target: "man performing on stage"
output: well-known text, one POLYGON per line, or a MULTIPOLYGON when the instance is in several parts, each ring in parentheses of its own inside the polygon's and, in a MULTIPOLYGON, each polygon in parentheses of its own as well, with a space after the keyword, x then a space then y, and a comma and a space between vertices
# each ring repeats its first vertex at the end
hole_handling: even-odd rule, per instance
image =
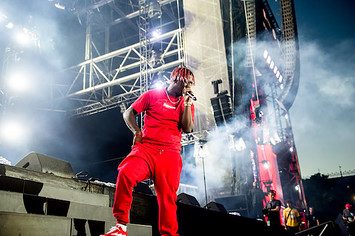
POLYGON ((178 227, 176 211, 177 207, 175 202, 177 197, 176 193, 179 186, 180 177, 182 166, 182 162, 180 154, 181 148, 181 131, 187 133, 192 132, 193 128, 194 108, 191 98, 188 94, 192 94, 191 87, 195 82, 193 73, 188 69, 184 67, 179 67, 174 69, 170 77, 170 83, 167 88, 151 90, 140 96, 125 112, 123 116, 127 126, 132 131, 134 135, 132 151, 122 162, 118 168, 118 175, 116 185, 115 201, 113 208, 113 214, 117 221, 117 225, 112 228, 105 236, 114 235, 127 235, 126 225, 129 221, 129 211, 131 207, 133 187, 142 181, 149 178, 153 179, 158 201, 159 211, 159 231, 161 235, 177 235, 178 227), (144 126, 142 132, 136 121, 136 115, 145 111, 144 126))

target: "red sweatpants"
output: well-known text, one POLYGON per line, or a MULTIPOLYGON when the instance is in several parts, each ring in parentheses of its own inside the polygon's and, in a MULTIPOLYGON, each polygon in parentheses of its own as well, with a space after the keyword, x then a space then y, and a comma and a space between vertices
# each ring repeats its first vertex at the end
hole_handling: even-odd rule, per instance
POLYGON ((133 198, 132 195, 133 188, 140 182, 146 179, 152 178, 154 182, 154 186, 156 191, 159 209, 159 231, 161 235, 172 235, 177 236, 178 227, 176 211, 177 207, 175 202, 177 198, 176 192, 178 190, 182 166, 182 162, 180 152, 176 151, 158 149, 157 147, 146 143, 136 143, 131 152, 122 162, 118 168, 118 175, 116 184, 115 203, 114 201, 113 212, 114 216, 119 223, 129 223, 129 212, 133 198))

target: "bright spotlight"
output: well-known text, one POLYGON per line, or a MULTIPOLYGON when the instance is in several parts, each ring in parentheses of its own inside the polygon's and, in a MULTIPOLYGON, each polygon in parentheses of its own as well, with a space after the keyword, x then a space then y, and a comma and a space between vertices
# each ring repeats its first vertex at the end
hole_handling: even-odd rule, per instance
POLYGON ((278 70, 277 66, 275 66, 273 71, 274 73, 275 74, 276 74, 278 70))
POLYGON ((298 185, 296 185, 295 188, 296 191, 299 191, 300 190, 300 186, 298 185))
POLYGON ((30 44, 31 40, 30 36, 27 34, 23 32, 18 32, 15 36, 16 41, 21 45, 24 46, 28 46, 30 44))
POLYGON ((281 83, 283 79, 282 75, 280 75, 279 78, 279 82, 281 83))
POLYGON ((159 29, 157 29, 153 31, 152 34, 152 38, 156 39, 160 37, 161 35, 161 30, 159 29))
POLYGON ((21 136, 22 138, 24 134, 25 133, 23 127, 17 123, 13 121, 12 122, 8 122, 3 124, 1 127, 1 135, 3 140, 6 140, 11 142, 15 142, 21 140, 21 136))
POLYGON ((268 51, 266 50, 265 49, 263 55, 266 60, 268 56, 268 51))
POLYGON ((154 82, 152 86, 152 88, 157 89, 161 89, 165 87, 165 83, 163 81, 159 80, 158 80, 154 82))
POLYGON ((7 84, 9 88, 13 91, 17 92, 21 92, 26 90, 30 87, 28 77, 26 76, 22 73, 18 72, 14 72, 13 74, 9 75, 9 76, 7 79, 7 84))
POLYGON ((270 166, 269 162, 266 160, 264 160, 260 163, 262 163, 265 169, 268 169, 270 166))

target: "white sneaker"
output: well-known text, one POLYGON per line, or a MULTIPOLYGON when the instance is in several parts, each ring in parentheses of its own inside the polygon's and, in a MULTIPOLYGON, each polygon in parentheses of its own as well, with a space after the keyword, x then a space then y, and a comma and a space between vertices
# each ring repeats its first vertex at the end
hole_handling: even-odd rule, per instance
POLYGON ((117 223, 115 227, 114 225, 106 234, 99 235, 102 236, 127 236, 127 226, 122 224, 117 223))

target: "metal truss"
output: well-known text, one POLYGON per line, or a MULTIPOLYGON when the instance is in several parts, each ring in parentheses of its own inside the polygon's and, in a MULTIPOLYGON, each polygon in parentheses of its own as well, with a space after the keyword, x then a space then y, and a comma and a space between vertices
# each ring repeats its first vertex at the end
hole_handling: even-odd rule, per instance
POLYGON ((71 110, 70 115, 78 118, 79 117, 91 115, 111 109, 118 107, 120 106, 122 114, 126 109, 128 104, 132 103, 140 94, 140 89, 136 89, 131 92, 128 92, 111 97, 110 99, 106 99, 102 101, 98 102, 94 102, 88 105, 84 106, 71 110))
POLYGON ((149 70, 149 62, 151 47, 150 39, 149 35, 150 31, 150 19, 148 15, 149 7, 148 1, 146 0, 139 0, 140 11, 138 23, 139 29, 139 39, 140 45, 139 49, 140 57, 140 80, 141 94, 142 94, 147 91, 148 91, 148 84, 151 78, 151 74, 149 70))
MULTIPOLYGON (((78 107, 71 111, 70 114, 75 116, 80 115, 87 115, 92 114, 116 107, 120 103, 134 99, 138 97, 141 91, 140 80, 141 73, 139 69, 141 64, 140 60, 143 57, 139 51, 140 47, 140 43, 135 44, 83 62, 75 66, 68 69, 65 73, 75 74, 74 80, 69 84, 56 85, 57 93, 61 94, 61 99, 67 98, 78 103, 78 107), (111 63, 112 60, 118 61, 119 66, 111 71, 107 71, 105 67, 106 63, 111 63)), ((164 50, 160 59, 169 62, 157 67, 151 67, 147 68, 147 73, 154 73, 177 66, 183 62, 180 55, 183 49, 180 39, 182 38, 182 29, 177 29, 162 35, 158 38, 151 40, 152 43, 161 41, 164 46, 164 50)))
MULTIPOLYGON (((167 5, 176 2, 178 11, 176 15, 172 13, 168 14, 172 21, 176 22, 177 28, 151 39, 148 13, 149 9, 149 1, 143 0, 138 0, 136 4, 131 8, 136 10, 125 15, 114 4, 113 0, 102 0, 93 4, 75 13, 78 15, 87 13, 85 61, 69 68, 63 71, 61 81, 57 82, 54 88, 58 102, 70 100, 75 107, 69 110, 69 116, 76 117, 88 116, 100 112, 119 107, 122 112, 143 93, 149 89, 150 82, 156 73, 163 71, 168 71, 184 62, 183 39, 183 32, 179 10, 179 0, 164 0, 158 1, 163 10, 167 11, 167 5), (110 27, 128 21, 131 26, 135 26, 138 32, 139 40, 137 43, 101 55, 92 35, 93 31, 92 27, 94 19, 92 11, 106 5, 111 6, 121 17, 114 19, 106 25, 110 27), (157 58, 152 57, 153 52, 152 45, 160 43, 160 52, 157 58), (157 65, 156 60, 164 62, 157 65), (62 78, 68 78, 68 81, 63 80, 62 78), (132 20, 138 18, 136 23, 132 20)), ((202 140, 206 140, 209 133, 207 130, 200 131, 182 135, 182 146, 193 144, 202 140)), ((106 45, 104 50, 107 51, 106 45)))
POLYGON ((285 42, 284 47, 285 47, 284 51, 285 55, 285 62, 284 75, 288 77, 292 77, 293 76, 296 69, 297 47, 298 42, 297 41, 297 35, 293 5, 293 1, 291 0, 285 0, 281 1, 282 12, 283 40, 285 42))
POLYGON ((256 37, 256 16, 255 1, 253 0, 242 0, 244 4, 245 18, 246 18, 247 38, 248 44, 247 44, 246 65, 246 67, 252 67, 254 68, 255 51, 256 37))
MULTIPOLYGON (((116 5, 116 1, 105 1, 90 2, 93 4, 87 4, 85 8, 76 12, 78 19, 81 14, 86 13, 87 20, 86 25, 86 36, 85 61, 69 68, 63 71, 60 75, 60 79, 55 82, 52 93, 55 99, 54 103, 58 106, 64 106, 70 116, 81 116, 90 115, 120 106, 122 111, 143 92, 148 90, 148 87, 154 74, 161 71, 168 71, 172 68, 183 63, 183 52, 182 37, 183 31, 178 23, 175 27, 170 27, 165 29, 165 33, 157 37, 152 38, 149 31, 148 5, 146 0, 130 1, 133 12, 126 14, 116 5), (138 34, 139 40, 133 34, 131 41, 138 42, 116 50, 110 51, 110 32, 108 28, 123 22, 128 22, 132 32, 138 34), (111 17, 111 22, 106 16, 110 14, 104 14, 104 6, 110 6, 120 17, 115 19, 111 17), (160 48, 159 58, 152 58, 152 45, 159 44, 160 48), (97 27, 103 22, 105 22, 105 33, 104 38, 98 33, 93 31, 103 31, 97 27), (95 33, 100 36, 95 42, 95 33), (165 63, 157 64, 155 60, 158 60, 165 63), (139 17, 136 23, 132 18, 139 17), (103 46, 105 53, 101 53, 103 46), (65 104, 70 101, 69 107, 65 104)), ((166 10, 171 22, 180 21, 180 19, 175 19, 178 14, 170 13, 174 7, 168 8, 166 5, 179 1, 177 0, 160 0, 159 5, 166 10)), ((119 1, 117 4, 124 3, 119 1)))
POLYGON ((281 0, 282 24, 282 32, 283 50, 285 61, 284 71, 283 90, 277 99, 282 106, 283 110, 289 110, 293 103, 295 99, 298 90, 300 74, 300 64, 298 38, 295 9, 293 0, 281 0))
MULTIPOLYGON (((152 46, 150 42, 150 36, 149 38, 150 28, 150 17, 148 16, 149 12, 149 8, 150 6, 147 0, 139 0, 139 4, 140 10, 138 23, 139 29, 139 38, 140 46, 139 50, 141 56, 140 57, 140 95, 148 91, 149 81, 151 81, 151 74, 149 68, 149 60, 151 56, 151 50, 152 46)), ((144 125, 144 120, 145 112, 140 114, 140 125, 142 129, 144 125)), ((161 15, 161 9, 160 12, 161 15)))
POLYGON ((210 133, 208 130, 201 130, 203 131, 188 133, 183 133, 181 142, 182 146, 184 146, 197 143, 202 141, 206 142, 210 133))

